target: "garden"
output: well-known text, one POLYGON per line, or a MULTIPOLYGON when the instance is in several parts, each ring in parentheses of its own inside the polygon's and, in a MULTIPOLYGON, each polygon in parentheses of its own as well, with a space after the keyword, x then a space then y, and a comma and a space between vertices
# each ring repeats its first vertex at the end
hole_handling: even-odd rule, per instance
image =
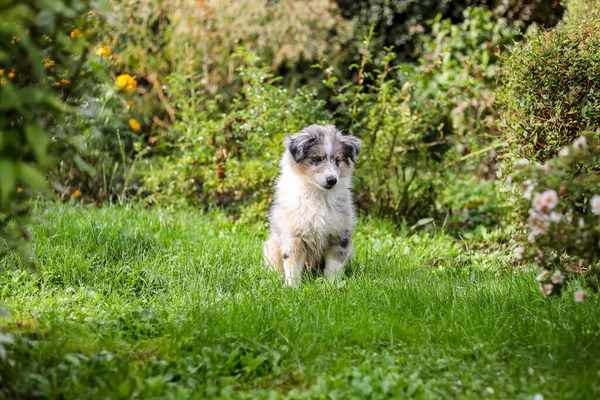
POLYGON ((600 0, 424 0, 293 0, 224 2, 217 0, 7 0, 0 5, 0 386, 0 399, 186 399, 190 398, 251 399, 597 399, 600 393, 600 0), (301 286, 292 288, 262 260, 262 245, 269 235, 268 214, 286 137, 312 124, 331 125, 363 141, 353 170, 353 200, 357 215, 353 238, 354 256, 341 281, 330 283, 320 272, 306 271, 301 286))

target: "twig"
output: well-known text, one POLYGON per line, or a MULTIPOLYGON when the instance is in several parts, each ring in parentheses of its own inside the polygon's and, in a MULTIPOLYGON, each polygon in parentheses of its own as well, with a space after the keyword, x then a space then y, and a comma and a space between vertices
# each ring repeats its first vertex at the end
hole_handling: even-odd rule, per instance
POLYGON ((509 145, 507 142, 501 142, 472 153, 470 153, 450 163, 445 166, 446 168, 451 166, 457 163, 465 160, 475 156, 489 151, 499 147, 505 147, 509 145))

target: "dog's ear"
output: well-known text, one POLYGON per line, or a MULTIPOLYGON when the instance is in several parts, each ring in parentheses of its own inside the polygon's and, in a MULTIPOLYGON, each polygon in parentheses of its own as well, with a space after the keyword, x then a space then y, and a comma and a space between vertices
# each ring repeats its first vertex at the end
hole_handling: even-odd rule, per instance
POLYGON ((312 145, 316 138, 315 135, 305 130, 304 130, 292 136, 287 136, 284 141, 284 144, 286 148, 290 153, 296 162, 299 163, 303 161, 306 157, 308 149, 312 145))
POLYGON ((343 146, 343 152, 344 156, 350 159, 353 163, 357 163, 357 156, 359 153, 362 145, 362 141, 357 137, 348 135, 349 136, 342 136, 341 142, 343 146))

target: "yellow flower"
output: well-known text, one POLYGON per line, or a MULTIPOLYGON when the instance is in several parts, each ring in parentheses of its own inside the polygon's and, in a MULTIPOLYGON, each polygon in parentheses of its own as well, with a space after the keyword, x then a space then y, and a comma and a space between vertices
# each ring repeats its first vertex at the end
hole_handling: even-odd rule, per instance
POLYGON ((67 79, 62 79, 62 80, 55 83, 56 86, 59 87, 66 85, 72 84, 71 83, 71 81, 67 79))
POLYGON ((19 193, 23 192, 23 189, 21 187, 17 187, 17 193, 19 193))
POLYGON ((84 36, 82 32, 78 29, 76 28, 70 33, 70 37, 73 38, 80 38, 84 36))
POLYGON ((130 100, 129 99, 126 103, 128 107, 131 107, 133 105, 133 101, 130 100))
POLYGON ((96 51, 96 55, 101 56, 110 56, 112 53, 112 51, 110 47, 106 46, 100 46, 96 51))
POLYGON ((129 126, 133 131, 137 132, 141 130, 141 126, 139 122, 138 121, 134 119, 130 119, 129 122, 129 126))
POLYGON ((74 191, 74 196, 77 198, 81 197, 82 194, 80 190, 79 191, 78 189, 74 191))
POLYGON ((44 65, 47 68, 49 68, 55 65, 55 63, 52 59, 48 58, 44 58, 46 59, 43 59, 44 65))
POLYGON ((13 79, 16 75, 14 68, 13 70, 12 68, 11 73, 10 71, 7 75, 9 79, 13 79))
POLYGON ((135 76, 131 76, 128 74, 122 74, 117 77, 115 82, 119 89, 125 93, 128 93, 137 86, 137 82, 135 78, 135 76))
POLYGON ((0 75, 3 75, 4 73, 4 69, 0 69, 0 75))

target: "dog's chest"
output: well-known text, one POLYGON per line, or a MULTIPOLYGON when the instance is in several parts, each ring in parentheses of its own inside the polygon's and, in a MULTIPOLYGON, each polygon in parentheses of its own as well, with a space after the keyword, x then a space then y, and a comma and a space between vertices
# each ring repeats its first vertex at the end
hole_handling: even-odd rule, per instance
POLYGON ((343 229, 346 223, 345 218, 338 210, 335 205, 334 199, 329 199, 324 196, 316 196, 308 194, 301 197, 297 213, 298 220, 296 225, 299 230, 301 235, 305 240, 317 243, 321 243, 326 241, 328 237, 339 234, 343 229))

